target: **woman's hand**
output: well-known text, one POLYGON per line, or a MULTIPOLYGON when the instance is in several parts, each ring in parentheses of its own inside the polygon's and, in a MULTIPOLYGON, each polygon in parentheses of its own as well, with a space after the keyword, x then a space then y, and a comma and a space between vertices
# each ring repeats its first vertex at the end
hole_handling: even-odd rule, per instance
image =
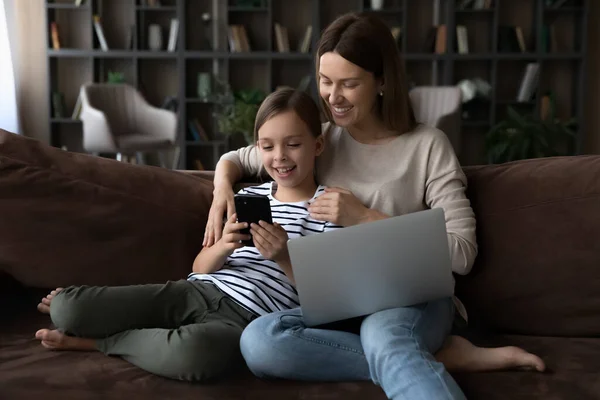
POLYGON ((309 207, 310 216, 315 219, 329 222, 346 227, 385 218, 384 214, 379 213, 364 206, 350 191, 339 188, 326 188, 325 193, 320 195, 309 207))
POLYGON ((216 186, 213 192, 213 199, 210 210, 204 235, 203 246, 206 247, 210 247, 221 239, 223 226, 223 220, 226 212, 227 213, 226 218, 229 220, 235 211, 234 195, 232 187, 229 185, 224 185, 220 186, 216 186))
POLYGON ((279 224, 275 223, 272 225, 264 221, 260 221, 258 225, 253 223, 250 227, 250 232, 257 249, 263 257, 274 261, 279 264, 289 264, 290 262, 289 254, 287 246, 288 237, 287 233, 279 224))
POLYGON ((251 240, 251 235, 238 233, 240 230, 248 227, 248 223, 244 222, 236 222, 238 216, 234 213, 226 222, 223 231, 223 235, 218 244, 222 248, 224 257, 227 257, 232 254, 234 250, 239 249, 245 245, 240 242, 243 240, 251 240))

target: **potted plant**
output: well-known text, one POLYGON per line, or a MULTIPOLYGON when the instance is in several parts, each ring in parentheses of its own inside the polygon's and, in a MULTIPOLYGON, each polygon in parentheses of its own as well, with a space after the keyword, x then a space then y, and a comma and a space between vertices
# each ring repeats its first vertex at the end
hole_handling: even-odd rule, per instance
POLYGON ((486 134, 485 141, 486 154, 489 163, 501 163, 523 159, 556 156, 572 154, 575 135, 573 129, 576 123, 574 119, 564 122, 555 117, 554 109, 550 111, 548 117, 544 119, 535 118, 532 114, 521 115, 512 108, 508 106, 506 119, 498 123, 486 134))
POLYGON ((254 143, 253 132, 256 115, 260 105, 267 95, 260 89, 249 89, 233 92, 228 83, 215 80, 217 89, 213 96, 213 100, 215 104, 215 110, 214 114, 218 126, 219 132, 228 136, 239 134, 243 135, 245 141, 249 144, 254 143))

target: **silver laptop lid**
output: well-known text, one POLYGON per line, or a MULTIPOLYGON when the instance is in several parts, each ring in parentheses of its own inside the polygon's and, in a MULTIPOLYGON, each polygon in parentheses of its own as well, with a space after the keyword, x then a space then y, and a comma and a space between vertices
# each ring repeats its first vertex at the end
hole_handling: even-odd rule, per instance
POLYGON ((287 242, 305 323, 310 326, 366 315, 384 309, 412 305, 453 295, 454 285, 443 209, 432 209, 292 240, 287 242))

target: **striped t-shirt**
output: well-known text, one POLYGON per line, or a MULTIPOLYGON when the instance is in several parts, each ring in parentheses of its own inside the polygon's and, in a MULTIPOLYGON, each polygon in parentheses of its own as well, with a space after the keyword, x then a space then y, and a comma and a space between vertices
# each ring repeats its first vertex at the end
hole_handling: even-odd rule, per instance
MULTIPOLYGON (((223 268, 216 272, 209 274, 190 273, 187 280, 199 280, 214 284, 223 292, 245 308, 259 316, 273 312, 300 306, 296 289, 280 267, 274 261, 265 259, 256 248, 247 246, 236 250, 227 259, 223 268)), ((290 240, 301 237, 341 228, 333 223, 315 220, 310 218, 307 207, 317 197, 324 192, 325 186, 319 186, 313 197, 306 202, 290 203, 284 203, 275 199, 272 194, 276 186, 276 182, 269 182, 258 186, 250 187, 240 190, 239 194, 263 195, 269 197, 272 214, 272 219, 285 229, 290 240)))

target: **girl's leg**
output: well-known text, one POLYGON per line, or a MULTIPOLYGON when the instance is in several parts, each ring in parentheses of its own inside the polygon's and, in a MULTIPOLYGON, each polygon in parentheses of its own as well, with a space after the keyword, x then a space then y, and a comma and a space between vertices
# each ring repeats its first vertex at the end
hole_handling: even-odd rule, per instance
MULTIPOLYGON (((96 290, 101 288, 88 288, 84 291, 73 292, 57 306, 57 315, 55 323, 58 327, 68 327, 70 331, 86 337, 68 337, 59 332, 51 333, 50 337, 64 342, 53 348, 60 349, 69 349, 69 344, 80 345, 92 341, 95 348, 109 355, 118 356, 149 372, 169 378, 185 380, 208 380, 236 370, 244 365, 239 348, 239 339, 242 331, 253 316, 225 296, 212 285, 179 281, 160 285, 142 285, 134 290, 140 297, 146 297, 147 304, 136 304, 140 299, 122 290, 96 290), (130 301, 130 305, 124 305, 122 310, 100 315, 98 321, 87 321, 91 328, 83 323, 75 325, 71 320, 79 316, 87 318, 86 313, 99 306, 94 303, 103 301, 108 309, 117 305, 117 299, 130 301), (163 299, 167 305, 155 304, 156 299, 164 296, 166 291, 177 297, 163 299), (128 322, 126 316, 135 319, 136 313, 148 319, 138 318, 137 323, 128 322), (97 327, 104 319, 110 327, 103 330, 97 327), (146 313, 147 309, 163 317, 156 319, 146 313), (98 333, 116 330, 116 332, 106 336, 98 333), (85 300, 77 306, 75 299, 85 300), (119 323, 126 329, 117 329, 119 323)), ((61 297, 57 296, 51 303, 51 315, 56 300, 61 297)))
POLYGON ((361 327, 361 342, 369 365, 371 378, 377 384, 381 386, 389 399, 466 399, 459 387, 440 362, 436 361, 433 354, 439 350, 450 332, 454 315, 453 301, 449 298, 419 305, 381 311, 371 315, 364 320, 361 327))
POLYGON ((293 309, 262 316, 249 324, 241 335, 240 346, 246 363, 252 372, 259 377, 271 377, 301 380, 328 381, 370 380, 369 368, 363 352, 359 335, 343 331, 309 328, 305 326, 300 309, 293 309))
POLYGON ((58 330, 73 336, 92 338, 104 338, 126 330, 148 328, 176 328, 194 319, 207 310, 210 300, 193 294, 196 290, 191 282, 183 280, 157 284, 111 287, 97 287, 83 286, 66 288, 55 295, 50 306, 50 316, 58 330))
POLYGON ((229 375, 244 367, 244 361, 239 350, 239 340, 244 327, 222 321, 211 321, 207 322, 186 325, 176 329, 153 328, 126 331, 107 338, 96 341, 98 349, 108 355, 121 357, 125 360, 151 373, 173 379, 189 381, 206 381, 229 375))

